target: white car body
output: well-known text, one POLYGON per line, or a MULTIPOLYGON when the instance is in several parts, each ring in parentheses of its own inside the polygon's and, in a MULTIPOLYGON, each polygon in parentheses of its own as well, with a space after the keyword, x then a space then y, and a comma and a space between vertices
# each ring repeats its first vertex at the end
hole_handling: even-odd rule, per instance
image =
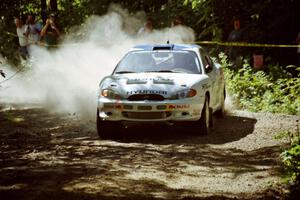
MULTIPOLYGON (((99 94, 97 112, 98 134, 103 137, 101 126, 105 123, 109 123, 111 127, 113 122, 120 122, 124 123, 129 122, 172 122, 187 121, 196 122, 204 118, 210 118, 211 113, 218 111, 222 113, 224 110, 225 88, 224 76, 219 64, 213 62, 206 52, 199 45, 171 45, 143 45, 134 47, 121 61, 114 71, 112 75, 105 77, 101 82, 99 86, 99 94), (156 65, 165 65, 157 70, 154 66, 152 71, 144 71, 132 72, 132 63, 127 67, 131 69, 127 73, 126 64, 121 63, 124 58, 128 60, 148 55, 153 56, 149 59, 156 65), (161 68, 167 67, 171 68, 177 57, 180 57, 178 63, 188 57, 192 64, 190 64, 193 71, 189 71, 188 67, 180 65, 180 68, 173 68, 166 70, 161 68), (210 113, 204 113, 205 102, 207 102, 210 113), (125 71, 118 71, 120 68, 125 68, 125 71)), ((205 119, 207 126, 211 123, 209 119, 205 119)), ((148 65, 145 58, 142 64, 148 65)))

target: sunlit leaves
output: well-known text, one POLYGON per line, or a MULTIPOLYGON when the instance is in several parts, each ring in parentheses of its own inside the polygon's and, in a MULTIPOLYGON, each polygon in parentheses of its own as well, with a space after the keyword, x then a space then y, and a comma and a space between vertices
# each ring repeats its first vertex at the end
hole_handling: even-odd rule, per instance
POLYGON ((29 3, 25 5, 22 5, 22 11, 20 11, 27 14, 28 13, 40 13, 40 8, 38 2, 34 3, 29 3))
POLYGON ((252 68, 249 63, 246 62, 241 69, 233 70, 233 66, 228 64, 228 61, 225 54, 220 54, 221 63, 225 70, 226 83, 228 91, 233 96, 236 103, 242 108, 254 111, 274 112, 298 115, 300 114, 300 77, 290 77, 289 73, 281 67, 277 65, 273 66, 269 65, 268 68, 269 73, 262 71, 257 71, 252 68))
POLYGON ((205 0, 184 0, 184 3, 182 4, 187 5, 190 3, 191 3, 193 9, 197 8, 199 5, 207 1, 205 0))

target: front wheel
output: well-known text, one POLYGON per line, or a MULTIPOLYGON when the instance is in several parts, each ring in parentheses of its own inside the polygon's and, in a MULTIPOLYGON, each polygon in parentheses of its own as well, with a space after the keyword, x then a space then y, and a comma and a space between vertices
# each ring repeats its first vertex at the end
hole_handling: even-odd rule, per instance
POLYGON ((119 123, 117 122, 106 121, 99 117, 99 111, 97 108, 97 115, 96 120, 97 128, 97 132, 100 138, 106 140, 104 139, 109 139, 113 138, 118 134, 116 134, 120 127, 119 128, 119 123))
POLYGON ((205 135, 210 133, 210 129, 213 125, 212 116, 212 110, 213 109, 209 108, 209 101, 207 97, 205 100, 205 101, 201 114, 201 118, 196 122, 198 126, 199 127, 200 127, 202 133, 205 134, 205 135))

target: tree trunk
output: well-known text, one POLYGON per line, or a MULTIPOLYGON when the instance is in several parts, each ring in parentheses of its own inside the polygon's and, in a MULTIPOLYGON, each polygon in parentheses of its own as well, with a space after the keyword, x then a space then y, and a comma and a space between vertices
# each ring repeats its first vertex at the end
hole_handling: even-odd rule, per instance
POLYGON ((46 0, 41 0, 41 17, 44 24, 45 24, 47 17, 47 7, 46 0))
POLYGON ((57 0, 50 0, 50 8, 51 12, 56 13, 57 11, 57 0))

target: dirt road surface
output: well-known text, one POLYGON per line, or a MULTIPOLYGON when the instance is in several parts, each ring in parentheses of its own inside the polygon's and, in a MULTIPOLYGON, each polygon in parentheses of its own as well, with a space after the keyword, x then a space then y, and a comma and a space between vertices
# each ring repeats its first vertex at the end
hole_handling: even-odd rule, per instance
POLYGON ((150 126, 124 130, 119 138, 115 140, 100 140, 97 135, 94 121, 85 121, 74 115, 65 115, 49 112, 41 108, 16 105, 2 106, 0 114, 0 199, 32 199, 36 200, 51 199, 185 199, 281 199, 281 193, 273 189, 281 182, 282 165, 279 156, 280 152, 285 148, 286 139, 274 139, 275 135, 282 131, 295 130, 298 117, 281 115, 249 113, 242 111, 236 111, 229 113, 223 118, 215 120, 215 126, 213 132, 209 135, 203 135, 195 133, 187 128, 173 129, 166 127, 154 127, 150 126))

